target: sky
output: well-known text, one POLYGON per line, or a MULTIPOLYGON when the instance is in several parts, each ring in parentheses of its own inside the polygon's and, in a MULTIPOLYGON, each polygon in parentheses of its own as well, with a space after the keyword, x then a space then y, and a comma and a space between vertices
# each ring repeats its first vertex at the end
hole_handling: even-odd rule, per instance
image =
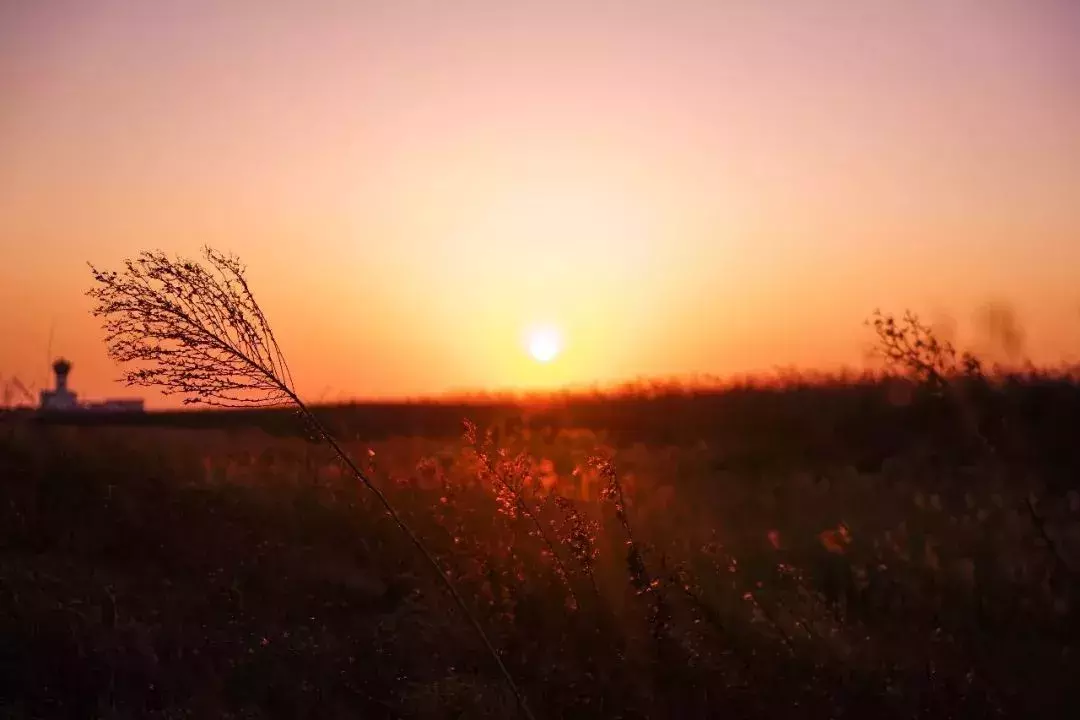
POLYGON ((1003 310, 1022 331, 1021 355, 1043 364, 1080 359, 1080 4, 1067 0, 592 0, 391 0, 0 0, 0 374, 45 386, 50 354, 73 361, 71 385, 87 397, 126 395, 90 311, 88 260, 107 269, 147 248, 192 256, 205 244, 240 255, 304 393, 310 399, 413 397, 459 391, 610 383, 633 377, 861 367, 872 337, 863 323, 873 310, 916 310, 963 342, 996 352, 979 328, 987 305, 1003 310), (541 364, 527 354, 529 327, 555 327, 564 347, 553 361, 541 364))

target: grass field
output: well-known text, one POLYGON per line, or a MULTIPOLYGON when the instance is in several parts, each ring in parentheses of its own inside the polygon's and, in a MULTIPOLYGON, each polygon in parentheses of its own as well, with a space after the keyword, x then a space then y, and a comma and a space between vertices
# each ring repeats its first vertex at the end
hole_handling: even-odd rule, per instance
MULTIPOLYGON (((331 408, 318 411, 438 558, 486 630, 537 717, 1052 717, 1075 707, 1080 553, 1080 386, 1070 376, 1028 373, 942 395, 914 382, 880 379, 552 401, 545 405, 426 405, 331 408), (480 428, 466 438, 465 419, 480 428)), ((519 711, 484 649, 415 550, 325 447, 308 439, 295 414, 264 411, 254 414, 192 413, 78 424, 70 418, 9 418, 0 427, 0 713, 12 717, 512 717, 519 711)))

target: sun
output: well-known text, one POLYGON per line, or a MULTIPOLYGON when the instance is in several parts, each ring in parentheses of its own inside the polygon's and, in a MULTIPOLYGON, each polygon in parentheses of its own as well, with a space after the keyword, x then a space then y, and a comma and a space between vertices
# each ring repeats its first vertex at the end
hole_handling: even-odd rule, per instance
POLYGON ((529 354, 537 361, 541 363, 548 363, 554 360, 562 350, 562 338, 557 328, 549 326, 532 328, 527 335, 527 346, 529 354))

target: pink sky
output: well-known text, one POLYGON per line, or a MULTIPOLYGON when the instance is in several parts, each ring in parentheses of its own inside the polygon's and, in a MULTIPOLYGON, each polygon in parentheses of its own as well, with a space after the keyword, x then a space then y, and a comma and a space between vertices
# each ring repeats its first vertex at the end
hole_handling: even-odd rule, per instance
POLYGON ((51 326, 54 351, 73 360, 72 385, 88 396, 123 394, 88 309, 86 260, 107 267, 147 247, 192 255, 204 242, 241 254, 306 394, 327 397, 418 395, 463 388, 533 387, 658 375, 860 365, 869 335, 861 323, 875 307, 956 318, 962 339, 975 339, 974 312, 987 300, 1009 303, 1026 331, 1026 354, 1046 363, 1080 355, 1080 5, 1069 0, 752 1, 408 1, 51 0, 0 4, 0 373, 44 383, 51 326), (538 365, 523 350, 523 329, 541 321, 561 328, 567 348, 554 363, 538 365))

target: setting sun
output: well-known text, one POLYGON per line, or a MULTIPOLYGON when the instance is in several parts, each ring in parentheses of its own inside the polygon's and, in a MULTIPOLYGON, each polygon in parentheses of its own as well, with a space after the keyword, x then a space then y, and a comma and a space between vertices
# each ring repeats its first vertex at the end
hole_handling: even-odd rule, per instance
POLYGON ((555 359, 562 349, 562 337, 555 327, 541 327, 532 329, 528 334, 528 352, 537 362, 547 363, 555 359))

